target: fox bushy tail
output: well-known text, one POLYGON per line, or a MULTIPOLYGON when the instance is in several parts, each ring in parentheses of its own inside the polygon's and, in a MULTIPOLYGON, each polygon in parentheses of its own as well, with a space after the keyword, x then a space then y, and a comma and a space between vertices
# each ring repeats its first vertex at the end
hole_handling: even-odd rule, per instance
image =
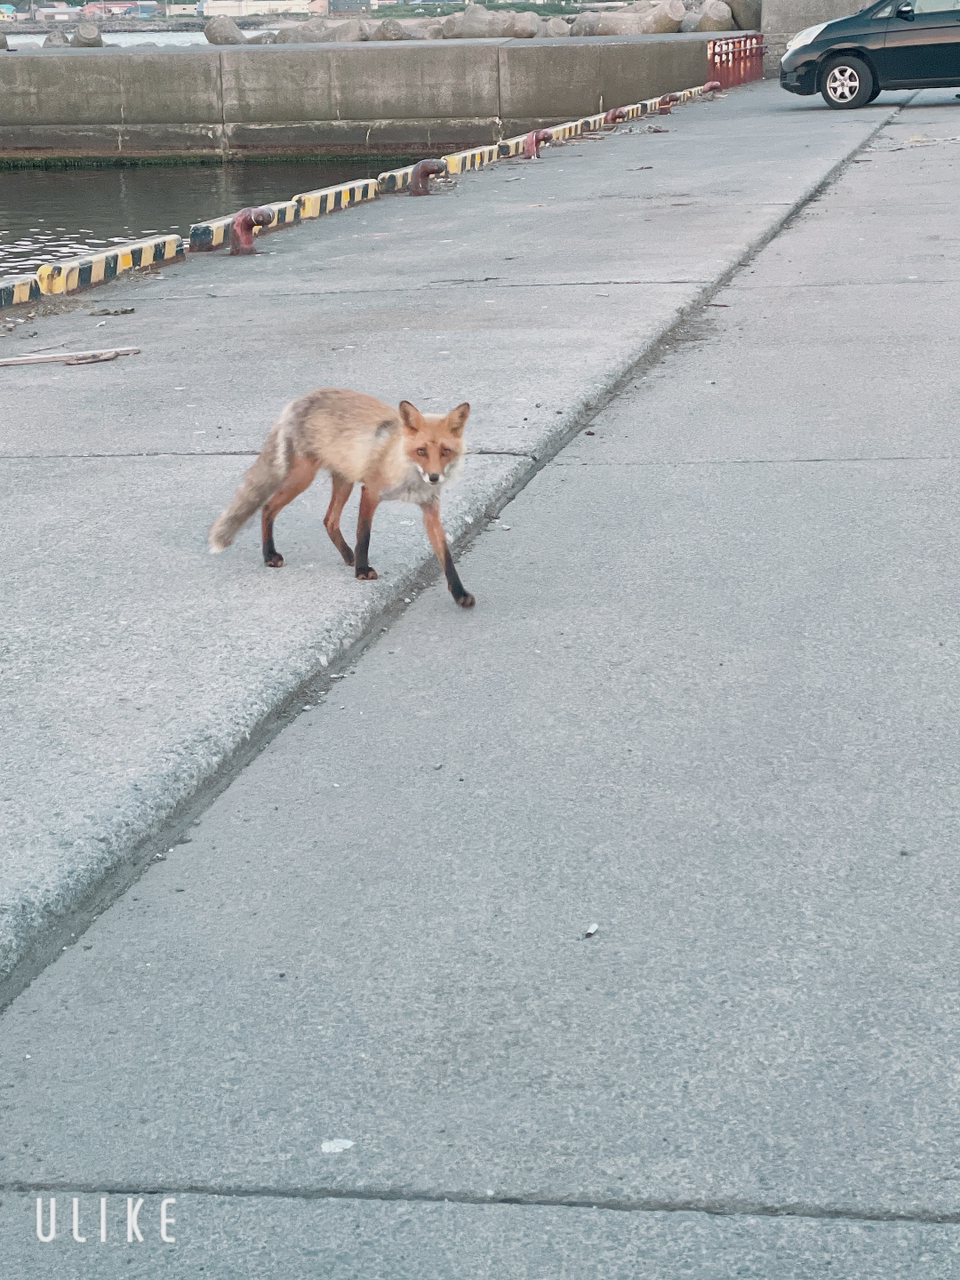
POLYGON ((245 474, 229 507, 220 515, 211 528, 208 541, 211 553, 221 552, 231 544, 236 534, 246 521, 279 489, 289 470, 292 459, 292 444, 282 435, 283 420, 270 431, 261 454, 245 474))

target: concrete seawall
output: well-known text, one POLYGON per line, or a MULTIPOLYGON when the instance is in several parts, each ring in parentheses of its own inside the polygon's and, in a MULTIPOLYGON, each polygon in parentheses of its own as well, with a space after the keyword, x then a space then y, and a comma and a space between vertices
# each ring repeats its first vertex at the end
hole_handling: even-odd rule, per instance
POLYGON ((142 158, 192 159, 327 153, 394 153, 407 149, 448 149, 494 141, 540 124, 562 121, 703 83, 707 78, 707 46, 715 32, 677 35, 588 38, 559 41, 485 40, 448 42, 191 48, 180 50, 53 50, 0 59, 0 161, 142 158))

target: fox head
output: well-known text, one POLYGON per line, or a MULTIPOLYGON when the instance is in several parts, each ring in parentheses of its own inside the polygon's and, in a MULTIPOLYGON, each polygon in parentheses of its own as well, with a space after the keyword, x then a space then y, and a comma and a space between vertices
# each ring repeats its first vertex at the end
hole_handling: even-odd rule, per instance
POLYGON ((455 476, 465 449, 463 433, 470 411, 469 403, 461 404, 444 416, 437 414, 423 414, 409 402, 403 400, 398 407, 403 427, 405 452, 426 483, 437 488, 455 476))

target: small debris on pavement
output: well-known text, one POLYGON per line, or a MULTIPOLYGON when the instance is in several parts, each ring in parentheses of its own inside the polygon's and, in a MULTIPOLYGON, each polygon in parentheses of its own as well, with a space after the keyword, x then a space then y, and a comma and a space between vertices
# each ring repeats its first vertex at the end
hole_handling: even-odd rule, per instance
POLYGON ((321 1151, 326 1154, 338 1154, 353 1147, 355 1145, 352 1140, 342 1139, 335 1139, 331 1140, 326 1140, 321 1143, 321 1151))
POLYGON ((91 312, 88 314, 93 317, 112 316, 116 316, 135 313, 135 307, 124 307, 117 309, 102 308, 91 312))
POLYGON ((595 921, 594 923, 590 924, 585 932, 584 937, 589 939, 597 933, 599 926, 595 921))

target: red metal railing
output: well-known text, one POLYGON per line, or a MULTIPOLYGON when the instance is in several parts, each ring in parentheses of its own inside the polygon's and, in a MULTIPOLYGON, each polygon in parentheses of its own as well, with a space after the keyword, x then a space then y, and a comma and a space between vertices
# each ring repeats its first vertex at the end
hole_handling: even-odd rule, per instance
POLYGON ((763 35, 747 35, 718 39, 708 42, 707 49, 708 79, 715 80, 725 89, 763 78, 763 35))

